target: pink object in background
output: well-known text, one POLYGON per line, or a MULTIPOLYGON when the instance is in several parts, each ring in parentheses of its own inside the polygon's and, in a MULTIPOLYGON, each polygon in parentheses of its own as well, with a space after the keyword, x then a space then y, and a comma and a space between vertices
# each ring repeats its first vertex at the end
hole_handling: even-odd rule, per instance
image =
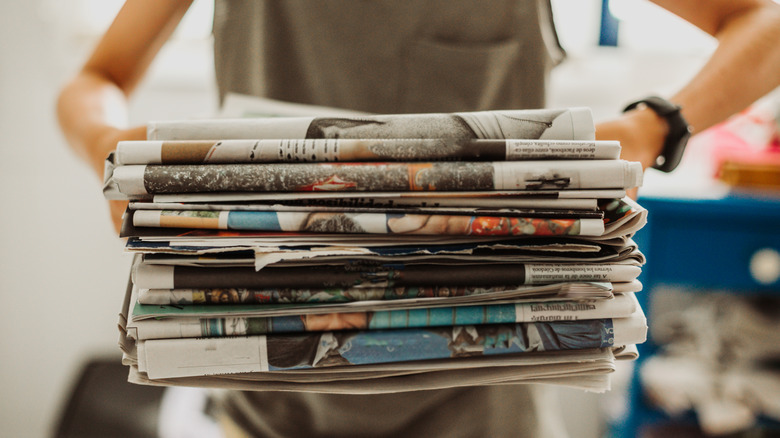
POLYGON ((730 119, 701 133, 698 140, 706 144, 713 161, 715 177, 719 177, 724 164, 728 162, 749 166, 777 166, 780 172, 780 114, 780 89, 777 89, 730 119))

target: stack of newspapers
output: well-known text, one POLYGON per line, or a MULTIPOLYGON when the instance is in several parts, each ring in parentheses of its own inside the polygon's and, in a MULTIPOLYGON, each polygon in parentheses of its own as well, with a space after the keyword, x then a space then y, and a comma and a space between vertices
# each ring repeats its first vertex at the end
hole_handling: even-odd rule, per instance
POLYGON ((626 196, 626 190, 641 185, 641 165, 619 159, 620 144, 594 140, 594 124, 588 108, 551 110, 518 110, 433 114, 187 120, 149 123, 147 141, 121 142, 107 162, 104 192, 107 198, 130 200, 122 228, 127 250, 136 254, 120 321, 121 345, 132 382, 147 384, 364 394, 478 385, 518 383, 550 383, 604 392, 617 359, 637 357, 635 345, 646 340, 647 323, 636 299, 644 257, 630 237, 646 223, 646 210, 626 196))

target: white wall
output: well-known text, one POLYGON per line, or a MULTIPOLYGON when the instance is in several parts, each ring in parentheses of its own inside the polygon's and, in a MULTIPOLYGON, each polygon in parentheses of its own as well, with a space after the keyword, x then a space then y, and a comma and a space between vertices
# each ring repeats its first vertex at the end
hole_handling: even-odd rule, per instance
MULTIPOLYGON (((0 7, 3 24, 0 28, 0 61, 0 173, 0 295, 2 302, 0 319, 0 436, 21 438, 49 436, 70 385, 84 361, 96 354, 119 358, 116 323, 130 262, 110 224, 98 177, 76 158, 61 138, 54 113, 54 103, 59 87, 82 63, 92 43, 70 39, 51 17, 55 11, 42 9, 54 3, 37 1, 2 1, 0 7)), ((210 62, 206 59, 203 71, 175 84, 165 77, 144 85, 133 104, 132 118, 140 124, 145 114, 152 118, 186 117, 193 113, 210 114, 215 108, 210 62)))
MULTIPOLYGON (((1 1, 0 54, 0 140, 4 146, 0 151, 0 204, 3 212, 0 221, 0 296, 2 300, 0 328, 0 436, 21 438, 48 436, 70 384, 84 361, 95 354, 118 357, 116 321, 130 261, 110 225, 98 178, 68 150, 59 133, 54 114, 54 99, 63 81, 70 77, 84 60, 89 46, 68 38, 54 18, 69 2, 38 1, 1 1)), ((557 70, 553 84, 552 105, 592 105, 598 118, 614 115, 622 104, 649 91, 662 92, 658 84, 680 83, 697 63, 699 58, 680 53, 671 58, 665 55, 629 55, 620 51, 597 51, 572 43, 571 60, 557 70)), ((175 118, 210 114, 215 108, 209 52, 185 47, 204 69, 193 71, 184 79, 164 73, 166 63, 178 63, 177 59, 162 60, 134 100, 131 118, 138 124, 150 118, 175 118)), ((598 434, 599 424, 587 420, 577 434, 598 434)), ((571 407, 576 423, 591 412, 571 407)), ((566 396, 593 402, 594 398, 577 393, 566 396)), ((581 10, 581 2, 559 2, 581 10)), ((566 8, 558 11, 559 18, 566 14, 566 8)), ((594 13, 592 1, 587 13, 594 13)))

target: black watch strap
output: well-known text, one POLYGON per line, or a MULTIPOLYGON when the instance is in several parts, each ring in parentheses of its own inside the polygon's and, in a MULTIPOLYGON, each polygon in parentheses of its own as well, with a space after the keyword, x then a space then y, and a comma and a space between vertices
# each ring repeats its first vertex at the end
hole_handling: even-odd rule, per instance
POLYGON ((664 172, 671 172, 677 167, 681 160, 686 146, 691 134, 691 129, 687 122, 681 114, 681 107, 667 100, 657 96, 651 96, 629 104, 622 112, 626 112, 636 108, 641 105, 645 105, 652 110, 660 117, 664 118, 667 122, 669 130, 664 143, 663 148, 653 167, 664 172))

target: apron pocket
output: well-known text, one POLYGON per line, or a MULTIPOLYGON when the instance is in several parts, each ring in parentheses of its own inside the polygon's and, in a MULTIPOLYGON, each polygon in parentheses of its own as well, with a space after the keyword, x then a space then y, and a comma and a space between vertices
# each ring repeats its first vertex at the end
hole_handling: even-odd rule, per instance
POLYGON ((520 54, 521 43, 517 40, 513 39, 492 43, 454 43, 431 40, 416 41, 409 49, 404 61, 404 70, 401 84, 400 99, 400 112, 440 112, 473 111, 508 107, 512 102, 513 76, 520 54))

